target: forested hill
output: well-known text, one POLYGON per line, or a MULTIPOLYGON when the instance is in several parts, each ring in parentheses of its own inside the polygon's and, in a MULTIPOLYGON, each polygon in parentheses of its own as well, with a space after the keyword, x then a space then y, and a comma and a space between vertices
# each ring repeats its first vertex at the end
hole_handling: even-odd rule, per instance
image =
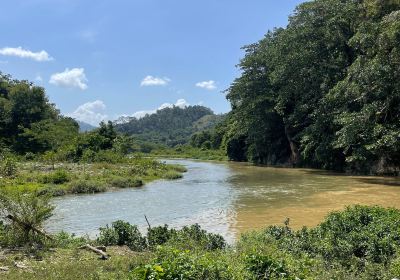
POLYGON ((96 129, 96 127, 92 125, 82 121, 76 120, 77 124, 78 122, 79 127, 79 131, 82 132, 92 131, 92 130, 96 129))
POLYGON ((214 127, 222 118, 223 116, 215 115, 212 110, 203 106, 195 105, 182 108, 176 106, 159 110, 156 113, 147 115, 141 118, 130 118, 124 122, 120 123, 117 121, 115 125, 116 130, 123 133, 136 136, 144 140, 160 144, 164 144, 170 146, 174 146, 178 144, 184 144, 188 142, 191 135, 196 132, 214 127))
POLYGON ((329 169, 362 171, 370 173, 399 173, 400 167, 400 0, 315 0, 298 5, 286 28, 279 28, 269 32, 258 42, 245 47, 246 54, 239 64, 242 74, 230 86, 227 96, 233 108, 227 119, 223 142, 230 158, 236 160, 246 160, 267 164, 290 163, 297 166, 309 166, 329 169))

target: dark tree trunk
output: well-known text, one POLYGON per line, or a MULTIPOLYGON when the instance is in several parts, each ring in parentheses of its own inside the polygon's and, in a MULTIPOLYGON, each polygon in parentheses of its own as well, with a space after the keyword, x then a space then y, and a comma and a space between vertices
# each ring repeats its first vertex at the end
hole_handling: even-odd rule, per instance
POLYGON ((288 125, 285 125, 285 134, 287 139, 289 143, 290 149, 291 150, 290 163, 294 166, 296 166, 298 164, 299 158, 299 152, 297 144, 293 141, 292 134, 292 132, 288 125))

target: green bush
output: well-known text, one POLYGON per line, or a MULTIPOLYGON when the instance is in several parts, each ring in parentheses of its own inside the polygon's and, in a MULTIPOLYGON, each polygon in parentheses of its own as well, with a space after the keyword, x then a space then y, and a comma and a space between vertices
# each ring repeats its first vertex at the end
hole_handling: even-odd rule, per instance
POLYGON ((54 207, 50 203, 50 197, 46 196, 38 196, 34 193, 7 192, 7 193, 2 192, 0 195, 0 213, 1 217, 10 217, 6 220, 6 224, 1 223, 1 230, 2 232, 0 242, 2 246, 8 246, 12 247, 30 245, 34 244, 39 245, 43 245, 46 241, 43 235, 39 234, 34 229, 42 228, 45 221, 51 217, 54 207))
POLYGON ((183 249, 187 248, 188 249, 196 247, 200 247, 206 250, 216 250, 225 248, 227 244, 222 236, 218 234, 209 233, 201 228, 199 224, 195 224, 190 226, 185 226, 180 230, 178 230, 176 235, 170 242, 176 245, 179 244, 183 246, 183 249))
POLYGON ((110 187, 119 188, 130 188, 139 187, 143 185, 143 181, 140 179, 127 178, 119 177, 120 178, 115 178, 110 181, 109 183, 110 187))
POLYGON ((197 253, 187 250, 179 250, 168 247, 158 249, 156 258, 149 264, 140 266, 131 273, 131 279, 142 279, 144 280, 157 279, 161 280, 166 279, 186 279, 195 280, 199 279, 218 280, 228 280, 237 279, 235 276, 235 269, 229 266, 229 264, 227 260, 219 254, 214 255, 207 253, 195 254, 197 253))
POLYGON ((61 248, 75 248, 83 245, 89 243, 88 239, 84 237, 77 237, 73 234, 70 234, 66 232, 62 231, 52 237, 54 237, 54 245, 61 248))
POLYGON ((67 171, 63 169, 59 169, 49 174, 45 175, 41 178, 41 182, 47 184, 63 184, 70 181, 70 177, 67 171))
POLYGON ((95 154, 93 160, 95 162, 99 162, 116 163, 123 162, 124 158, 124 157, 119 154, 116 153, 111 150, 101 150, 96 153, 95 154))
POLYGON ((332 212, 328 216, 312 233, 316 238, 316 250, 328 260, 338 260, 344 265, 349 264, 351 260, 355 260, 361 264, 368 262, 379 263, 386 263, 394 258, 397 250, 400 245, 400 210, 396 209, 387 209, 380 207, 355 206, 349 207, 344 211, 338 212, 332 212))
POLYGON ((131 249, 135 251, 142 251, 147 248, 146 239, 141 234, 136 225, 132 225, 123 221, 119 220, 112 223, 111 227, 107 226, 104 228, 100 228, 100 234, 97 240, 99 243, 106 246, 115 245, 121 246, 124 245, 128 246, 131 249))
POLYGON ((269 244, 269 246, 276 246, 283 252, 287 253, 295 258, 301 258, 306 255, 316 260, 322 260, 330 272, 335 271, 352 271, 356 276, 364 275, 368 279, 380 279, 374 274, 384 273, 388 265, 399 255, 400 241, 400 210, 394 209, 387 209, 376 206, 351 206, 342 211, 330 213, 322 223, 313 229, 304 228, 298 231, 293 231, 287 226, 274 226, 268 227, 258 241, 254 240, 247 241, 245 236, 241 242, 256 244, 269 244))
POLYGON ((1 161, 0 166, 0 175, 6 177, 14 177, 16 174, 17 176, 17 163, 15 158, 13 157, 6 157, 1 161))
POLYGON ((83 193, 94 193, 103 192, 106 190, 106 186, 100 182, 87 180, 77 180, 79 181, 75 181, 71 182, 68 186, 68 189, 70 193, 78 194, 83 193))
POLYGON ((246 269, 250 272, 254 279, 291 279, 295 280, 296 278, 289 276, 289 272, 285 266, 283 260, 276 260, 267 255, 255 254, 251 254, 246 256, 245 261, 246 265, 246 269))
POLYGON ((147 233, 147 237, 148 243, 150 247, 154 247, 158 245, 162 245, 169 241, 169 240, 177 235, 177 231, 174 229, 169 229, 167 224, 163 226, 153 227, 149 229, 147 233))

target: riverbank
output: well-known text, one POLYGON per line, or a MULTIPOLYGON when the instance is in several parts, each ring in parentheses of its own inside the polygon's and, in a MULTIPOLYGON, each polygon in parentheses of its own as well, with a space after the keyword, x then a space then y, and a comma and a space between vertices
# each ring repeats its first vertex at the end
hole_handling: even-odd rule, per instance
POLYGON ((14 176, 4 177, 0 178, 0 189, 6 191, 29 192, 36 192, 40 194, 48 194, 52 196, 62 196, 66 194, 97 193, 120 188, 130 188, 139 187, 149 182, 159 179, 177 179, 182 177, 182 173, 186 171, 185 167, 178 165, 169 165, 153 159, 139 158, 126 158, 122 161, 114 163, 99 162, 97 163, 71 163, 65 162, 48 164, 43 162, 15 162, 15 168, 16 170, 14 176))
POLYGON ((192 147, 187 145, 182 145, 184 146, 179 146, 175 148, 165 148, 152 150, 151 153, 145 155, 147 155, 156 158, 165 158, 186 159, 206 160, 221 161, 229 161, 225 151, 218 149, 204 149, 192 147))
POLYGON ((55 241, 39 250, 26 248, 19 251, 3 250, 0 255, 0 275, 6 279, 158 279, 210 279, 214 280, 277 279, 326 279, 349 280, 392 279, 400 276, 400 234, 399 230, 400 211, 395 209, 360 206, 353 206, 343 211, 330 213, 324 221, 314 228, 304 228, 297 231, 292 229, 288 220, 281 226, 272 226, 242 235, 235 244, 228 246, 221 236, 207 233, 196 225, 177 230, 162 226, 152 228, 145 236, 137 232, 137 227, 121 222, 114 223, 109 227, 103 228, 102 233, 98 239, 91 240, 69 236, 64 233, 55 236, 55 241), (82 245, 87 243, 99 247, 109 257, 105 260, 100 259, 96 253, 82 249, 82 245))

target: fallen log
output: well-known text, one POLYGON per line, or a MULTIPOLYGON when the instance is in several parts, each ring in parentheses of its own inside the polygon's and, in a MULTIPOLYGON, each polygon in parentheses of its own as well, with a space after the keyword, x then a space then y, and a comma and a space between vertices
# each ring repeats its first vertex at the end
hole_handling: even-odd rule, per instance
POLYGON ((7 218, 18 224, 24 228, 28 230, 31 230, 53 241, 55 239, 48 234, 42 230, 28 224, 20 220, 16 217, 10 214, 5 217, 7 218))
POLYGON ((78 248, 81 249, 86 249, 91 251, 99 255, 101 259, 106 260, 109 258, 109 255, 103 251, 99 249, 88 244, 85 245, 78 248))
POLYGON ((106 246, 100 245, 102 246, 96 246, 96 248, 104 252, 108 251, 107 250, 106 246))
POLYGON ((14 261, 14 266, 20 269, 29 269, 29 267, 24 264, 25 263, 14 261))

